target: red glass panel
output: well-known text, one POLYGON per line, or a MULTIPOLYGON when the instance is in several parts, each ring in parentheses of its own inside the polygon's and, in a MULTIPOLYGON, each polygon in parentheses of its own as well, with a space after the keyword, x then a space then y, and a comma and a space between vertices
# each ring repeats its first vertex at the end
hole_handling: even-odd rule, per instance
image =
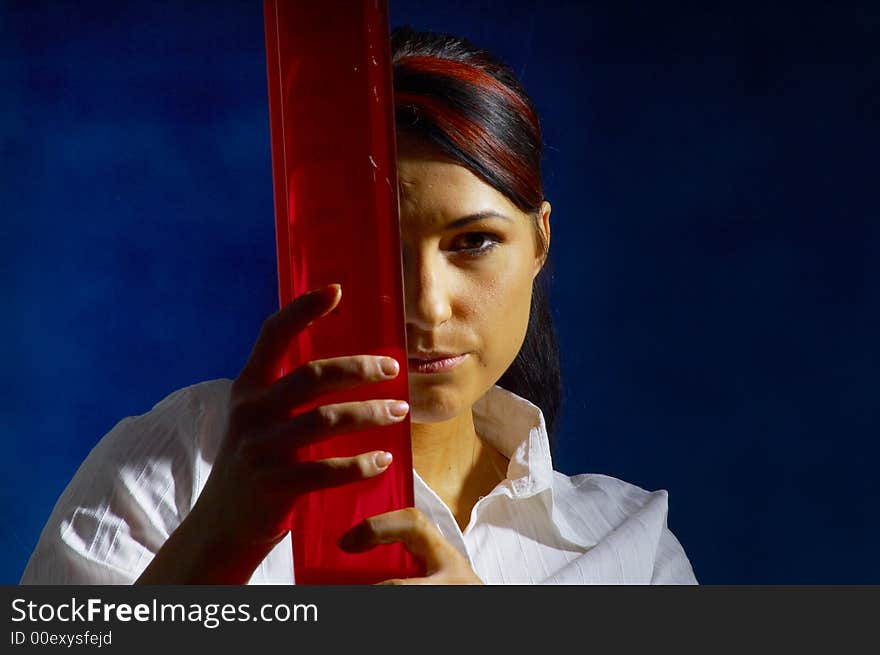
MULTIPOLYGON (((394 380, 370 386, 361 391, 337 393, 321 398, 320 404, 375 398, 409 399, 388 20, 385 0, 264 0, 280 304, 284 306, 301 293, 338 281, 344 291, 338 309, 302 332, 279 369, 279 376, 310 360, 353 354, 380 354, 394 356, 401 364, 401 374, 394 380)), ((390 451, 395 458, 390 468, 377 478, 303 496, 293 508, 291 523, 296 584, 369 584, 389 578, 421 575, 420 566, 400 544, 384 545, 362 554, 346 554, 335 544, 341 534, 367 516, 414 505, 409 417, 397 425, 340 436, 297 450, 296 457, 305 460, 354 455, 373 449, 390 451)))

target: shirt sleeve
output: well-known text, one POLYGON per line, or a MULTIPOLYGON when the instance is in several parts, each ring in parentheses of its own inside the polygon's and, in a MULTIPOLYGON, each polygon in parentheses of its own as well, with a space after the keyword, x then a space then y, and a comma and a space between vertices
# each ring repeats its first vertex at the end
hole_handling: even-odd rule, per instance
POLYGON ((673 533, 664 524, 656 552, 654 568, 651 584, 656 585, 694 585, 699 584, 696 578, 689 560, 683 548, 673 533))
POLYGON ((120 421, 92 450, 58 500, 23 573, 20 584, 131 584, 136 580, 168 537, 188 513, 196 496, 197 425, 200 414, 200 403, 192 386, 170 394, 145 414, 120 421))

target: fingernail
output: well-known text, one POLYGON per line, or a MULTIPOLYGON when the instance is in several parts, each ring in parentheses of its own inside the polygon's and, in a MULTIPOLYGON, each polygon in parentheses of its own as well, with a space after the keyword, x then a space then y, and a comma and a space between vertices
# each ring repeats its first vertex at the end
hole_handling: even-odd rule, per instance
POLYGON ((337 283, 332 284, 312 290, 304 294, 304 297, 316 300, 335 300, 341 289, 341 285, 337 283))
POLYGON ((335 300, 341 293, 341 284, 335 283, 325 287, 324 292, 330 300, 335 300))
POLYGON ((395 359, 391 358, 385 358, 381 360, 381 369, 383 373, 386 377, 395 377, 399 372, 399 364, 395 359))
POLYGON ((401 401, 397 401, 389 403, 388 408, 392 416, 396 418, 400 418, 405 417, 409 409, 408 403, 401 401))
POLYGON ((393 457, 391 453, 387 452, 379 452, 374 457, 374 462, 377 468, 384 469, 388 467, 392 461, 393 457))

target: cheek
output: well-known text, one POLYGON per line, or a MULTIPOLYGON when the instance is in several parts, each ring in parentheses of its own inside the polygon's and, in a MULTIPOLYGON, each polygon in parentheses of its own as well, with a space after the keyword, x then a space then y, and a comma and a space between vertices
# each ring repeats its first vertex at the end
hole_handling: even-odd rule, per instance
POLYGON ((531 269, 520 265, 523 259, 515 259, 516 266, 509 262, 493 275, 485 279, 473 307, 482 340, 483 365, 491 369, 500 377, 514 359, 522 344, 527 330, 530 310, 532 285, 531 269))

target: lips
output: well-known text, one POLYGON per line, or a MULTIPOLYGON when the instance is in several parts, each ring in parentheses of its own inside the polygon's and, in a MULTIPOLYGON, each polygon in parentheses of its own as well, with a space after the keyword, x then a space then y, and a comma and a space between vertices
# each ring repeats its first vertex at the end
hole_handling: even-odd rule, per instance
POLYGON ((458 356, 456 353, 452 353, 434 351, 430 352, 415 352, 408 358, 423 361, 433 361, 451 358, 458 356))
POLYGON ((464 358, 466 357, 467 353, 457 355, 448 353, 416 353, 415 357, 409 357, 408 362, 410 372, 420 374, 429 374, 445 372, 450 370, 459 365, 464 358))

